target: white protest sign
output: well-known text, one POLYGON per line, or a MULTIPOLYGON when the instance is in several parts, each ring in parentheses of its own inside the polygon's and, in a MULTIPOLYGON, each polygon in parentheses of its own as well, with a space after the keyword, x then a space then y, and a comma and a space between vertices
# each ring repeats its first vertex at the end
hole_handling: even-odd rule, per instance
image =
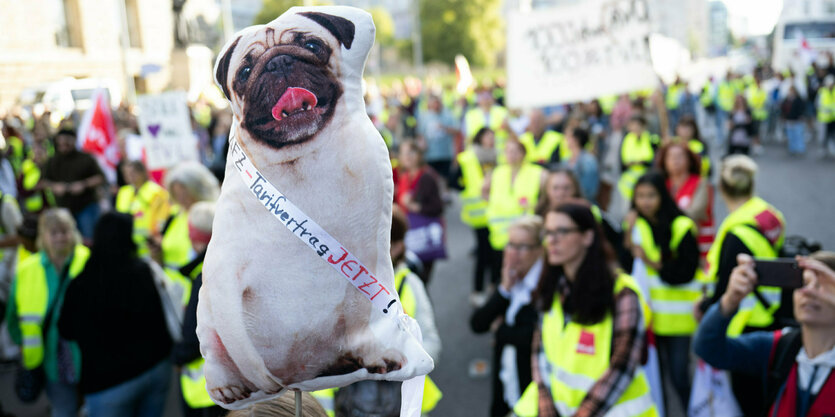
POLYGON ((138 122, 145 147, 147 167, 152 170, 169 168, 182 161, 198 161, 197 141, 193 134, 185 92, 167 92, 161 94, 141 96, 137 98, 139 109, 138 122))
POLYGON ((650 30, 650 17, 646 0, 586 0, 572 4, 528 13, 514 12, 508 18, 507 68, 508 81, 506 98, 510 107, 535 107, 589 100, 603 95, 624 93, 656 86, 658 81, 652 65, 648 41, 650 30))

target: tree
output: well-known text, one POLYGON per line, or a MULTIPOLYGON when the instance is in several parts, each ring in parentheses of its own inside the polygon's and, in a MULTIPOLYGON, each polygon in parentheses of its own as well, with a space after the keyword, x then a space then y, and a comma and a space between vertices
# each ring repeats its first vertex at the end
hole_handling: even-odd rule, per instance
POLYGON ((374 7, 367 10, 371 15, 376 28, 375 42, 383 47, 388 47, 393 45, 395 40, 394 37, 394 22, 392 17, 386 9, 381 7, 374 7))
POLYGON ((495 64, 496 56, 504 46, 504 25, 500 14, 501 0, 413 0, 419 2, 423 54, 425 62, 437 61, 452 65, 456 54, 463 54, 473 66, 490 67, 495 64))
MULTIPOLYGON (((285 12, 288 9, 294 6, 304 6, 304 0, 262 0, 262 6, 260 10, 253 20, 253 25, 264 24, 268 23, 275 19, 285 12)), ((313 5, 323 5, 331 3, 329 2, 317 0, 313 0, 313 5)))

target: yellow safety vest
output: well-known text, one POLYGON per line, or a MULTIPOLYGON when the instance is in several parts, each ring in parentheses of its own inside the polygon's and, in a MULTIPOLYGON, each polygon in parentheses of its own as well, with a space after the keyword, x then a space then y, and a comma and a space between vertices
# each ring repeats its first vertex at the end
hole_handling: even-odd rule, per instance
POLYGON ((168 213, 168 192, 161 186, 151 181, 146 181, 136 193, 134 185, 126 185, 120 188, 117 194, 116 211, 132 215, 134 219, 134 239, 138 245, 140 255, 148 252, 146 241, 148 237, 159 230, 160 225, 164 220, 164 213, 168 213))
POLYGON ((713 88, 710 82, 706 82, 702 90, 700 97, 700 103, 703 107, 707 107, 713 104, 714 100, 711 89, 713 88))
MULTIPOLYGON (((215 405, 210 396, 206 387, 206 381, 203 368, 205 361, 202 357, 190 362, 182 367, 180 373, 180 384, 183 397, 186 403, 190 408, 195 409, 210 407, 215 405)), ((194 279, 202 272, 202 262, 191 271, 189 278, 194 279)))
POLYGON ((516 176, 515 180, 511 183, 511 167, 507 165, 500 165, 495 168, 492 175, 487 211, 489 234, 489 240, 493 248, 497 250, 503 250, 509 239, 508 228, 513 221, 526 214, 532 214, 539 195, 540 185, 543 168, 535 164, 523 163, 516 176), (519 202, 526 201, 527 209, 524 209, 519 202))
POLYGON ((335 395, 337 391, 337 388, 330 388, 309 392, 319 403, 325 411, 329 417, 335 417, 334 401, 335 395))
POLYGON ((535 143, 533 134, 527 131, 519 137, 519 142, 523 144, 526 149, 526 155, 525 160, 532 163, 548 163, 551 159, 554 152, 559 148, 560 154, 560 160, 564 161, 571 158, 572 155, 562 134, 554 131, 545 131, 539 143, 535 143))
POLYGON ((835 118, 835 114, 833 111, 833 106, 835 106, 835 92, 831 89, 825 87, 821 87, 818 92, 819 100, 817 112, 817 118, 819 122, 824 123, 832 122, 835 118))
POLYGON ((602 110, 604 114, 609 115, 611 114, 618 100, 618 95, 611 94, 609 95, 601 96, 598 100, 602 110))
POLYGON ((20 175, 22 168, 22 163, 25 157, 24 148, 24 144, 20 137, 15 136, 11 136, 6 139, 7 145, 12 151, 8 158, 9 161, 12 166, 15 175, 20 175))
MULTIPOLYGON (((678 285, 670 285, 661 280, 659 272, 646 264, 649 286, 650 305, 652 312, 652 329, 655 334, 663 336, 682 336, 692 334, 698 326, 693 313, 694 304, 701 298, 701 283, 694 279, 689 283, 678 285)), ((644 218, 640 217, 636 220, 635 225, 640 236, 641 246, 651 262, 661 262, 662 251, 655 242, 650 224, 644 218)), ((671 229, 670 249, 675 253, 686 234, 691 233, 695 239, 697 232, 696 224, 689 218, 685 216, 678 216, 673 222, 671 229)))
POLYGON ((675 110, 679 108, 681 96, 683 92, 684 88, 684 84, 674 84, 669 86, 666 93, 666 107, 670 110, 675 110))
MULTIPOLYGON (((42 328, 50 302, 54 303, 64 295, 56 294, 54 299, 50 301, 46 273, 42 263, 46 257, 46 253, 40 252, 40 256, 29 256, 17 267, 15 300, 22 338, 22 354, 23 364, 26 369, 34 369, 43 363, 44 357, 44 332, 42 328)), ((69 268, 69 280, 75 279, 82 272, 90 254, 89 249, 82 245, 76 245, 69 268)), ((56 320, 52 320, 52 324, 57 324, 56 320)), ((53 310, 53 317, 58 313, 53 310)))
POLYGON ((461 215, 461 221, 475 229, 482 228, 487 226, 487 202, 482 196, 482 187, 484 180, 484 174, 480 163, 474 151, 467 150, 458 154, 457 159, 462 172, 462 181, 464 188, 460 194, 462 202, 461 215))
POLYGON ((746 91, 746 98, 752 110, 753 119, 757 121, 762 121, 766 119, 768 115, 768 112, 765 106, 767 98, 766 92, 755 84, 751 84, 746 91))
MULTIPOLYGON (((504 163, 504 145, 509 134, 501 127, 508 115, 508 111, 503 107, 494 105, 490 110, 489 117, 489 127, 495 134, 495 147, 497 154, 497 159, 499 163, 504 163)), ((474 136, 486 123, 484 112, 480 108, 476 107, 467 111, 464 118, 466 125, 466 136, 465 140, 467 146, 471 144, 474 136)))
MULTIPOLYGON (((411 289, 404 280, 412 272, 406 267, 402 265, 395 274, 395 280, 394 284, 399 296, 405 313, 411 317, 416 310, 416 301, 411 289)), ((428 375, 425 379, 423 396, 421 409, 422 413, 429 413, 435 408, 443 396, 441 391, 428 375)))
POLYGON ((647 167, 651 165, 655 157, 655 148, 659 142, 659 138, 646 131, 644 131, 639 138, 636 134, 630 132, 625 136, 621 145, 621 161, 623 166, 627 167, 625 171, 621 173, 618 185, 619 190, 626 200, 630 202, 636 181, 646 172, 647 167))
POLYGON ((203 368, 205 361, 203 358, 198 358, 182 367, 180 373, 180 380, 182 395, 189 408, 196 409, 211 407, 215 405, 208 392, 206 386, 206 381, 203 368))
MULTIPOLYGON (((728 233, 732 233, 739 238, 742 242, 752 253, 753 257, 766 258, 775 258, 784 241, 785 221, 781 212, 758 197, 754 197, 728 216, 719 227, 715 240, 707 254, 707 259, 709 266, 708 278, 714 283, 717 279, 718 268, 723 243, 728 233), (757 216, 768 211, 780 220, 781 228, 773 246, 769 241, 757 228, 757 216)), ((770 308, 766 309, 756 298, 753 294, 749 294, 742 302, 737 313, 730 322, 727 333, 731 337, 740 335, 746 326, 755 327, 767 327, 773 323, 773 313, 779 308, 781 301, 781 289, 777 287, 758 286, 760 294, 770 303, 770 308)))
POLYGON ((186 306, 189 300, 191 291, 191 279, 180 274, 179 269, 185 265, 191 260, 190 255, 192 248, 188 233, 188 215, 186 211, 178 207, 176 207, 167 228, 163 234, 161 243, 162 251, 163 266, 169 284, 183 289, 183 295, 182 305, 186 306))
POLYGON ((22 177, 22 184, 24 191, 33 191, 33 195, 26 197, 23 201, 24 209, 28 212, 40 212, 44 207, 44 196, 46 196, 48 206, 55 206, 54 198, 50 190, 36 191, 32 190, 39 184, 41 177, 41 170, 34 161, 30 159, 23 160, 21 168, 22 177))
MULTIPOLYGON (((613 318, 611 312, 599 323, 591 325, 583 325, 565 320, 559 298, 555 297, 551 310, 542 319, 542 345, 550 370, 548 375, 551 393, 557 412, 563 416, 573 416, 595 382, 606 372, 610 364, 613 326, 613 318)), ((652 399, 649 385, 644 370, 640 367, 636 370, 632 380, 615 405, 611 407, 605 415, 609 417, 649 417, 658 415, 656 407, 652 399)), ((525 390, 522 396, 513 409, 514 413, 521 417, 532 417, 538 415, 538 386, 533 381, 525 390)), ((622 273, 617 279, 614 288, 615 295, 624 288, 631 288, 641 299, 641 293, 633 279, 622 273)))
POLYGON ((728 112, 732 111, 736 94, 733 83, 726 81, 719 84, 718 93, 718 102, 719 106, 723 111, 728 112))
POLYGON ((709 155, 705 151, 705 145, 700 141, 696 139, 692 139, 688 141, 688 148, 695 154, 700 157, 701 163, 700 171, 702 177, 707 177, 710 171, 711 165, 709 155))

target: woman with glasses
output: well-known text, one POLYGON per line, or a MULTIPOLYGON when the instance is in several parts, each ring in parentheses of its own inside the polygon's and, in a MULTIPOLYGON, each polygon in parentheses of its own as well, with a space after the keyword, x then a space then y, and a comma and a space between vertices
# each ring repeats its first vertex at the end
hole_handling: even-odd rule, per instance
MULTIPOLYGON (((642 288, 649 299, 652 312, 652 325, 662 378, 670 380, 682 405, 689 405, 690 379, 688 373, 691 336, 698 326, 692 310, 701 296, 701 284, 694 280, 699 263, 699 250, 696 238, 696 226, 692 219, 683 214, 669 194, 662 174, 653 171, 638 178, 633 195, 632 208, 627 217, 625 245, 631 252, 634 259, 631 270, 632 275, 642 288)), ((665 400, 668 411, 671 402, 665 400)))
POLYGON ((542 269, 542 219, 538 216, 525 216, 513 222, 509 228, 509 239, 504 251, 500 285, 485 304, 473 313, 470 323, 474 333, 484 333, 490 331, 494 333, 492 377, 492 397, 490 416, 495 417, 506 416, 512 405, 519 399, 521 392, 531 381, 530 357, 532 336, 538 320, 538 314, 531 302, 531 295, 538 285, 542 269))
MULTIPOLYGON (((582 190, 579 180, 572 169, 558 166, 549 169, 534 213, 544 218, 546 213, 555 209, 564 203, 585 199, 582 190)), ((616 228, 604 215, 603 211, 596 204, 591 204, 590 208, 596 221, 601 225, 604 237, 615 250, 618 255, 618 259, 624 258, 622 239, 620 228, 616 228)))
POLYGON ((646 311, 636 284, 629 276, 616 274, 610 265, 600 230, 589 207, 580 203, 568 203, 548 212, 545 219, 546 264, 534 298, 536 307, 542 311, 543 317, 533 339, 532 382, 514 407, 514 413, 521 417, 622 415, 627 416, 657 416, 646 377, 640 366, 645 344, 646 311))

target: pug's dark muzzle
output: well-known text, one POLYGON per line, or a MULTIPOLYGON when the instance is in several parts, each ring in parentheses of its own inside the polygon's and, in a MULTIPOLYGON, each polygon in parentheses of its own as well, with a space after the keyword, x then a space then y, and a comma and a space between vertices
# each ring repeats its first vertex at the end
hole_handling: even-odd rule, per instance
POLYGON ((336 103, 343 93, 340 83, 327 67, 327 61, 330 55, 316 54, 295 45, 281 45, 272 48, 258 58, 254 66, 243 66, 235 76, 235 86, 239 87, 245 104, 245 114, 244 127, 256 140, 260 140, 275 148, 307 141, 327 125, 333 115, 336 103))

